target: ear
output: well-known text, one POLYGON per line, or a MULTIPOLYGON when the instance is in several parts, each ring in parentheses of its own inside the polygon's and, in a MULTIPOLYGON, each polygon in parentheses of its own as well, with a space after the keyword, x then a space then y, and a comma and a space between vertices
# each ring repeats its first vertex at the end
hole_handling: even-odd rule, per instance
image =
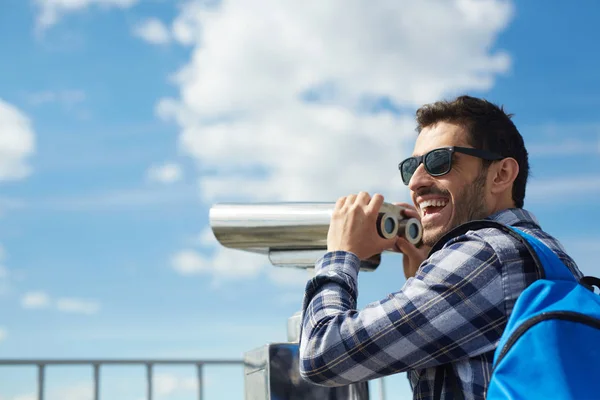
POLYGON ((496 194, 501 193, 512 187, 512 185, 516 178, 519 172, 519 166, 517 161, 513 158, 506 158, 496 162, 489 167, 492 169, 492 177, 491 193, 496 194))

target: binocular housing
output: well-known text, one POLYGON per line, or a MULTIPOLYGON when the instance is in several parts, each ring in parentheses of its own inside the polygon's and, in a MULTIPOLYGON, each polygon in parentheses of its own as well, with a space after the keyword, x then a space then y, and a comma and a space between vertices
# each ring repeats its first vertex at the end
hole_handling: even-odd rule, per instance
MULTIPOLYGON (((222 203, 214 205, 210 210, 209 218, 213 234, 221 245, 230 248, 267 255, 272 265, 279 266, 305 268, 314 268, 315 262, 327 251, 327 235, 335 203, 303 203, 282 202, 278 203, 222 203)), ((418 246, 422 237, 422 227, 419 220, 402 215, 403 207, 383 202, 376 223, 377 232, 381 237, 388 238, 399 236, 418 246)), ((368 260, 361 260, 361 270, 374 270, 380 264, 380 254, 368 260)))

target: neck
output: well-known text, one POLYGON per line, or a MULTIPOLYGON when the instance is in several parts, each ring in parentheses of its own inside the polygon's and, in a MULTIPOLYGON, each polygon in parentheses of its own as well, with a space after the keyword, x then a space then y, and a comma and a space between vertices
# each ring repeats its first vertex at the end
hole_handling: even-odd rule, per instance
POLYGON ((489 215, 491 215, 504 210, 512 208, 516 208, 516 206, 513 200, 512 199, 512 195, 508 196, 506 196, 503 198, 498 199, 498 201, 489 208, 489 215))

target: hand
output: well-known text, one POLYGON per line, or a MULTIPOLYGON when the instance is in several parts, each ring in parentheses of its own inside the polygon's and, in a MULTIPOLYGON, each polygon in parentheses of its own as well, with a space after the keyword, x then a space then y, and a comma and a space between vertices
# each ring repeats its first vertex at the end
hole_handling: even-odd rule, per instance
POLYGON ((375 194, 372 198, 367 192, 361 192, 357 195, 352 195, 340 198, 337 202, 332 214, 327 239, 327 251, 345 251, 353 253, 363 261, 387 249, 395 248, 396 238, 386 239, 379 236, 376 226, 379 211, 384 200, 383 195, 375 194))
MULTIPOLYGON (((402 237, 398 237, 395 244, 395 248, 403 254, 403 266, 406 279, 414 277, 420 265, 427 257, 431 247, 429 246, 422 245, 418 248, 414 245, 402 237)), ((420 220, 420 216, 415 207, 406 203, 395 203, 393 204, 407 208, 403 212, 404 216, 408 218, 416 218, 420 220)))

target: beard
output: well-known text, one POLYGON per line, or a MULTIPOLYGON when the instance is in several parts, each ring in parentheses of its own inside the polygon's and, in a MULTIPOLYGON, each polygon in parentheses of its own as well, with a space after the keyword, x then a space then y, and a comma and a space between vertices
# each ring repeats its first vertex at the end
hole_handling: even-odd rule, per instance
MULTIPOLYGON (((487 178, 487 168, 483 168, 471 184, 466 184, 461 192, 455 197, 456 201, 453 216, 448 224, 447 228, 439 231, 435 230, 432 232, 424 229, 422 243, 428 246, 432 246, 451 230, 465 223, 470 221, 484 218, 488 215, 483 194, 487 178)), ((434 192, 442 194, 442 191, 433 190, 434 192)))

